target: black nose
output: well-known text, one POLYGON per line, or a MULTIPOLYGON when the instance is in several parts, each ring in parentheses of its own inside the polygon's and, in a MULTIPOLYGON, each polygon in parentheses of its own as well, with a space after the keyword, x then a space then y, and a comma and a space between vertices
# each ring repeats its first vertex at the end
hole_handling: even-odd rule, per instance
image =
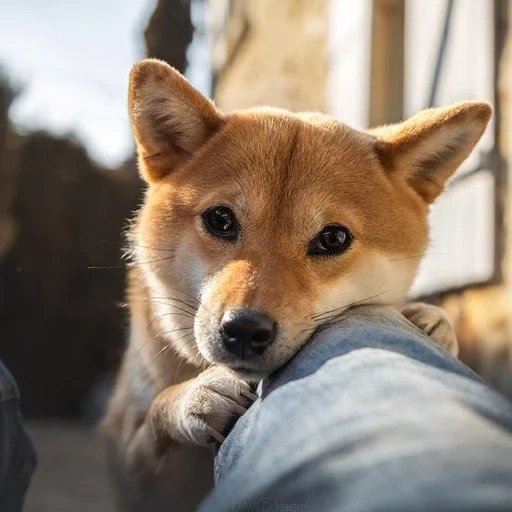
POLYGON ((238 309, 225 311, 221 321, 221 333, 224 344, 227 350, 241 358, 246 358, 257 355, 261 355, 274 339, 276 331, 276 325, 272 318, 264 311, 255 309, 238 309))

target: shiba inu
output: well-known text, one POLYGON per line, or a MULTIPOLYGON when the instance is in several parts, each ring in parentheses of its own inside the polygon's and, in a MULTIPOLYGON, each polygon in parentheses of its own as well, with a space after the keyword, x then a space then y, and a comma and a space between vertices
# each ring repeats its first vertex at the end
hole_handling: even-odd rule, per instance
MULTIPOLYGON (((169 65, 150 58, 135 65, 130 76, 129 111, 138 151, 140 171, 148 185, 144 204, 130 230, 133 265, 129 276, 130 339, 103 428, 121 510, 192 510, 211 485, 211 453, 203 447, 223 436, 254 399, 250 385, 285 364, 305 344, 315 330, 338 319, 355 304, 401 304, 416 274, 420 258, 428 244, 428 209, 481 136, 492 113, 488 103, 466 101, 446 108, 429 109, 402 123, 361 133, 324 114, 291 112, 272 108, 257 108, 224 115, 169 65), (168 498, 158 501, 161 492, 168 498)), ((432 306, 413 304, 404 307, 403 314, 455 354, 457 348, 454 334, 443 312, 432 306)))

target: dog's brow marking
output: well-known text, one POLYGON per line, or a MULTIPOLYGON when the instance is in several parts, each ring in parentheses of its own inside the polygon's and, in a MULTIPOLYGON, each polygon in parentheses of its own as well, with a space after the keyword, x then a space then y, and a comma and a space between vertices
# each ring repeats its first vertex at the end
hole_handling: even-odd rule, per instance
POLYGON ((296 125, 291 142, 289 148, 289 152, 286 159, 286 169, 285 178, 288 179, 289 175, 292 170, 295 158, 295 156, 298 144, 300 125, 296 125))
MULTIPOLYGON (((284 198, 288 191, 286 186, 289 181, 290 176, 293 170, 299 136, 300 125, 296 124, 289 146, 287 155, 282 166, 282 171, 280 174, 281 178, 276 189, 276 204, 284 211, 284 208, 281 208, 284 198)), ((276 223, 279 223, 279 216, 276 216, 276 223)))

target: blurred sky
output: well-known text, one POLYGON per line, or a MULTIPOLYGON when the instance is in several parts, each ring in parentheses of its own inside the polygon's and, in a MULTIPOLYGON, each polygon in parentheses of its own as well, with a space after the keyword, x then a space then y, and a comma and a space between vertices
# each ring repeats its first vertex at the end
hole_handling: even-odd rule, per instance
MULTIPOLYGON (((10 112, 13 121, 23 129, 45 128, 59 134, 73 134, 86 145, 92 157, 103 164, 115 166, 129 155, 133 147, 128 122, 126 103, 127 78, 131 65, 143 56, 143 32, 146 23, 156 4, 155 0, 0 0, 0 64, 23 90, 10 112)), ((190 75, 193 82, 204 82, 204 76, 192 69, 190 75)))

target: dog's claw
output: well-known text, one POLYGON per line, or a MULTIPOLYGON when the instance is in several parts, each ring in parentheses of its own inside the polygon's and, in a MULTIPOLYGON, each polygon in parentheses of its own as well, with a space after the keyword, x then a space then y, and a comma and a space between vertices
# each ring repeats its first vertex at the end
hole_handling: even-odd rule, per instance
POLYGON ((253 402, 257 400, 258 398, 259 397, 255 394, 249 391, 242 389, 240 392, 242 395, 252 400, 253 402))
POLYGON ((450 321, 447 315, 441 308, 428 304, 418 302, 407 304, 401 308, 401 312, 408 320, 434 340, 439 345, 456 357, 459 350, 456 334, 450 321))
POLYGON ((184 426, 182 436, 189 442, 201 445, 207 445, 214 440, 221 443, 238 418, 244 415, 256 397, 249 389, 249 385, 234 372, 227 368, 214 366, 207 369, 190 382, 186 391, 182 396, 184 403, 180 409, 182 416, 180 424, 184 426))
POLYGON ((206 428, 206 430, 208 433, 210 435, 217 441, 221 443, 225 440, 225 436, 224 436, 216 430, 207 425, 206 428))
POLYGON ((247 408, 233 401, 233 405, 232 406, 234 411, 238 413, 240 416, 246 413, 247 412, 247 408))

